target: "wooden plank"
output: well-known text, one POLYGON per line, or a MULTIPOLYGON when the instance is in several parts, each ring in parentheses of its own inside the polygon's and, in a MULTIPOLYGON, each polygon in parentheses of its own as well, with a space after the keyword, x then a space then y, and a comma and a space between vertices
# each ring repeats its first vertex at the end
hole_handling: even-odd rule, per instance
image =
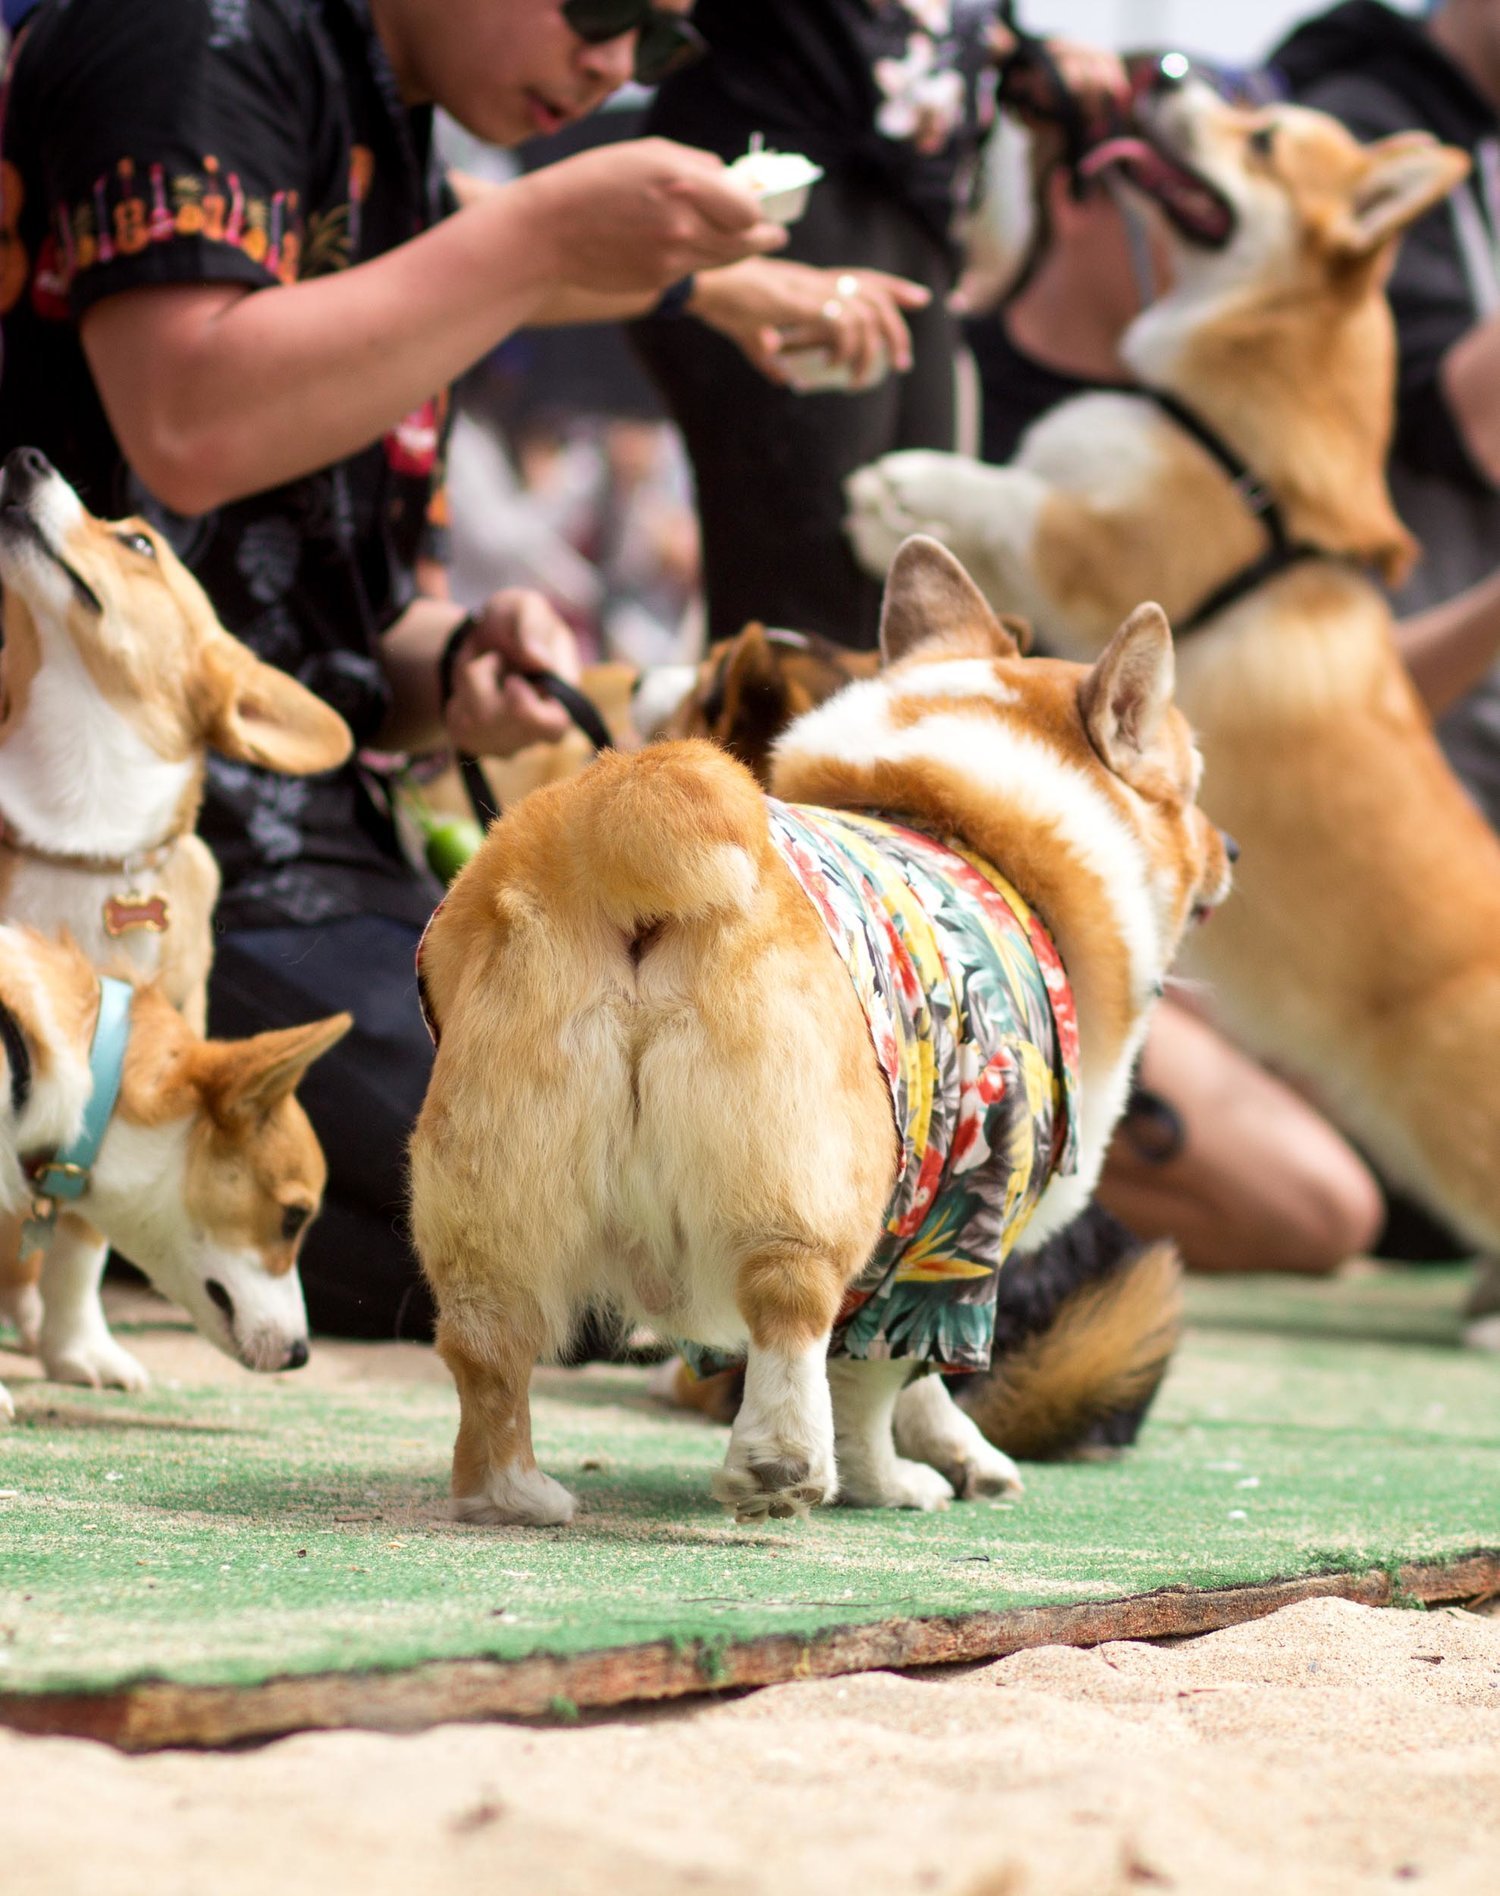
POLYGON ((0 1723, 31 1734, 89 1737, 131 1752, 181 1746, 212 1747, 306 1730, 348 1728, 411 1732, 443 1722, 574 1714, 582 1710, 875 1669, 926 1667, 996 1658, 1043 1644, 1090 1646, 1110 1641, 1199 1634, 1256 1619, 1297 1601, 1330 1596, 1376 1607, 1415 1600, 1430 1604, 1477 1602, 1500 1596, 1500 1550, 1487 1550, 1442 1563, 1310 1576, 1262 1585, 1211 1590, 1170 1588, 1108 1602, 1018 1609, 950 1618, 912 1618, 841 1629, 811 1638, 772 1636, 721 1646, 657 1643, 568 1657, 539 1655, 516 1661, 462 1660, 423 1663, 401 1671, 336 1673, 276 1678, 254 1686, 183 1685, 157 1679, 98 1693, 0 1694, 0 1723))

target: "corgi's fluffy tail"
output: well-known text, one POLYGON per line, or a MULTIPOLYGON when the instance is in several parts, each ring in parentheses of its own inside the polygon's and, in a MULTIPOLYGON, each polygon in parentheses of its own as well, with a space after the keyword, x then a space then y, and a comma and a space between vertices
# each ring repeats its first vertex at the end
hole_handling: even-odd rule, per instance
POLYGON ((991 1372, 960 1393, 963 1406, 991 1441, 1017 1459, 1036 1460, 1104 1453, 1133 1441, 1179 1341, 1182 1324, 1182 1262, 1174 1245, 1167 1241, 1141 1245, 1097 1208, 1093 1208, 1034 1258, 1013 1258, 1001 1274, 1024 1279, 1029 1270, 1040 1269, 1043 1307, 1025 1311, 1008 1340, 1002 1337, 1005 1295, 991 1372), (1080 1268, 1079 1251, 1091 1254, 1080 1268))
POLYGON ((633 755, 605 754, 571 788, 565 834, 559 836, 551 884, 566 903, 581 903, 630 935, 661 920, 703 918, 718 912, 749 909, 755 899, 769 834, 763 795, 749 772, 713 745, 696 739, 654 746, 633 755))
POLYGON ((633 753, 604 752, 580 776, 532 791, 491 828, 481 849, 455 882, 425 937, 419 961, 423 1003, 435 1035, 443 1030, 459 995, 471 991, 493 1016, 504 998, 494 990, 515 984, 515 955, 530 957, 536 971, 528 987, 533 1018, 543 995, 570 1006, 580 984, 592 986, 612 959, 643 952, 656 925, 744 913, 756 902, 772 847, 764 797, 750 773, 711 743, 688 739, 633 753))

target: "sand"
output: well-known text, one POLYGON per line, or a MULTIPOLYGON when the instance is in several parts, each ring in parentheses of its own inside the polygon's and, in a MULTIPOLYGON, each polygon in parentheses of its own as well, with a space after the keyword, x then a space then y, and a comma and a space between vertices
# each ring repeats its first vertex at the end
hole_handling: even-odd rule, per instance
MULTIPOLYGON (((618 1896, 927 1892, 965 1896, 1098 1896, 1153 1887, 1216 1896, 1418 1890, 1491 1895, 1500 1885, 1500 1617, 1457 1610, 1390 1612, 1319 1599, 1224 1632, 1158 1646, 1124 1641, 1085 1652, 1056 1646, 941 1674, 876 1673, 587 1718, 573 1725, 447 1725, 418 1736, 315 1733, 228 1755, 179 1752, 128 1758, 91 1743, 0 1734, 0 1888, 9 1896, 244 1896, 305 1890, 379 1896, 461 1888, 618 1896)), ((321 1344, 308 1373, 322 1382, 443 1375, 425 1350, 321 1344)), ((209 1381, 237 1373, 192 1337, 160 1332, 140 1340, 155 1375, 209 1381)))
POLYGON ((1051 1647, 943 1675, 874 1674, 766 1689, 734 1699, 603 1716, 570 1727, 446 1726, 412 1738, 349 1733, 300 1736, 233 1756, 172 1753, 130 1759, 85 1742, 0 1736, 0 1883, 11 1896, 209 1896, 300 1890, 378 1895, 464 1888, 635 1896, 744 1892, 959 1892, 969 1896, 1094 1896, 1153 1887, 1221 1896, 1415 1889, 1489 1896, 1500 1884, 1500 1620, 1455 1609, 1414 1614, 1321 1600, 1286 1608, 1264 1621, 1164 1647, 1122 1642, 1085 1652, 1051 1647))

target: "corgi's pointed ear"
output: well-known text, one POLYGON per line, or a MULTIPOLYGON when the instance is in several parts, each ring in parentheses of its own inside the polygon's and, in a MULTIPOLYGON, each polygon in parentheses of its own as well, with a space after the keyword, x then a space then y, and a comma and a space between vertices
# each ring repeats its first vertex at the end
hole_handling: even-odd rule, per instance
POLYGON ((977 586, 953 554, 934 539, 915 534, 903 542, 893 560, 886 583, 880 626, 881 661, 889 665, 925 644, 941 642, 951 649, 966 649, 980 655, 1015 657, 1019 649, 1015 639, 997 618, 977 586))
POLYGON ((1453 190, 1467 175, 1471 165, 1464 151, 1441 144, 1426 132, 1406 132, 1383 138, 1367 148, 1367 163, 1344 210, 1330 231, 1334 248, 1350 262, 1363 262, 1453 190))
POLYGON ((1175 671, 1171 631, 1161 607, 1150 602, 1139 605, 1119 629, 1080 687, 1080 707, 1090 742, 1111 770, 1128 780, 1153 749, 1172 701, 1175 671))
POLYGON ((205 739, 212 749, 229 758, 292 775, 308 775, 332 769, 346 761, 353 749, 353 737, 341 716, 315 694, 287 674, 261 660, 236 640, 227 635, 212 641, 203 654, 200 678, 205 739))
POLYGON ((262 1117, 294 1092, 309 1066, 341 1040, 353 1025, 352 1015, 342 1013, 313 1023, 264 1033, 242 1040, 202 1042, 195 1051, 194 1074, 206 1106, 218 1122, 262 1117))

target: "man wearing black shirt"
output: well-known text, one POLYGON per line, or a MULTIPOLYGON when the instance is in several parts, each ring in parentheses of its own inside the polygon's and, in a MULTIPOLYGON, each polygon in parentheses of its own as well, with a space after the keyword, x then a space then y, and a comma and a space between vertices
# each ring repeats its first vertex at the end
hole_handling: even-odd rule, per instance
MULTIPOLYGON (((687 0, 656 0, 605 39, 573 0, 111 0, 41 0, 18 33, 6 89, 0 216, 0 453, 25 442, 42 447, 99 513, 148 512, 174 540, 234 632, 337 704, 365 746, 498 753, 561 734, 565 714, 518 675, 518 666, 567 665, 566 633, 539 598, 510 594, 491 600, 457 648, 451 705, 439 705, 438 658, 461 616, 450 604, 414 597, 413 564, 434 503, 442 387, 522 324, 636 315, 695 271, 691 308, 740 337, 827 299, 828 289, 759 256, 783 238, 707 156, 649 140, 582 155, 500 189, 459 185, 456 208, 430 162, 431 109, 439 101, 480 137, 508 144, 579 118, 623 82, 687 0)), ((438 891, 402 859, 379 781, 359 763, 316 781, 281 779, 215 760, 201 824, 225 871, 210 1019, 217 1032, 250 1031, 350 1005, 358 1026, 303 1094, 331 1161, 327 1208, 303 1255, 310 1310, 320 1327, 386 1333, 403 1305, 413 1329, 426 1313, 402 1227, 404 1143, 431 1057, 416 1012, 411 953, 438 891)))

